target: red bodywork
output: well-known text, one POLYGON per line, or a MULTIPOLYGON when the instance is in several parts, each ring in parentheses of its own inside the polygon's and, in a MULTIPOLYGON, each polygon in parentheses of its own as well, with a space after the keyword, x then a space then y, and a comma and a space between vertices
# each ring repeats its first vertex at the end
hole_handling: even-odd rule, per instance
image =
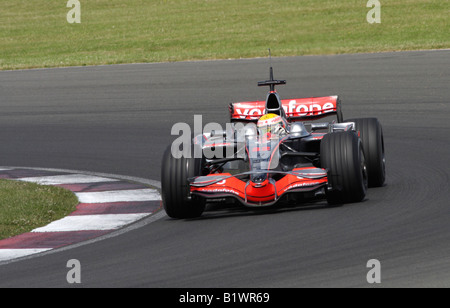
POLYGON ((277 201, 285 194, 289 192, 304 192, 316 190, 327 185, 327 174, 326 170, 313 167, 297 168, 288 173, 277 182, 268 180, 260 184, 256 184, 250 181, 244 181, 228 173, 214 174, 199 178, 191 184, 191 192, 198 195, 208 198, 236 197, 244 203, 248 205, 268 205, 277 201), (214 184, 207 184, 209 182, 214 184))

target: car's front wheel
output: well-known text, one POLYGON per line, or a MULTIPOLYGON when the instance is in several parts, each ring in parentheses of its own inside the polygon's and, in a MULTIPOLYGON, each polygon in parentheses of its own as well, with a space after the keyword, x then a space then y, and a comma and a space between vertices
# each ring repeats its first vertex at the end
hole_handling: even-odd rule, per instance
POLYGON ((194 150, 191 151, 191 157, 185 157, 181 155, 173 155, 171 145, 165 151, 162 163, 161 176, 161 184, 163 205, 166 212, 169 217, 181 219, 184 218, 192 218, 201 216, 205 209, 205 200, 199 196, 190 196, 190 186, 188 180, 190 178, 202 175, 203 165, 203 159, 194 157, 194 150))
POLYGON ((365 197, 368 185, 368 179, 365 159, 360 139, 354 132, 337 132, 325 135, 321 142, 320 155, 321 167, 328 170, 328 181, 331 189, 327 190, 327 201, 331 204, 339 204, 351 202, 361 202, 365 197))
POLYGON ((386 162, 385 157, 384 139, 382 127, 377 118, 358 118, 346 120, 346 122, 354 122, 356 127, 356 131, 359 131, 362 143, 367 165, 369 181, 369 187, 380 187, 384 185, 386 175, 385 166, 386 162))

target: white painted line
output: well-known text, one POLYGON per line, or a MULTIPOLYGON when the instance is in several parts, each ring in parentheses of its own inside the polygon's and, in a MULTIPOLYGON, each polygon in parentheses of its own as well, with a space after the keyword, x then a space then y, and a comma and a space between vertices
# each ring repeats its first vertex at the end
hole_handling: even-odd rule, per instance
POLYGON ((91 215, 69 216, 63 218, 57 221, 55 221, 46 226, 36 229, 30 232, 60 232, 96 230, 114 230, 134 222, 152 214, 150 213, 142 213, 138 214, 109 214, 91 215))
POLYGON ((26 256, 43 252, 50 250, 52 248, 47 248, 45 249, 0 249, 0 262, 17 258, 20 258, 26 256))
POLYGON ((36 183, 42 185, 50 185, 71 184, 95 183, 102 182, 114 182, 120 180, 114 179, 101 177, 79 174, 71 174, 69 175, 43 176, 44 177, 29 177, 16 179, 20 181, 36 183))
POLYGON ((162 200, 157 190, 153 189, 139 189, 137 190, 124 190, 100 192, 85 192, 75 193, 81 203, 99 203, 122 202, 148 201, 157 201, 162 200))

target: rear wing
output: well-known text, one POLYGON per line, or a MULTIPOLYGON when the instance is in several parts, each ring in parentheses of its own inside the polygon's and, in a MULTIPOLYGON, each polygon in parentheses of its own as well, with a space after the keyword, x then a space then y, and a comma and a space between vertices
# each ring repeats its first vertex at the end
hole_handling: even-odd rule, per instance
MULTIPOLYGON (((338 122, 343 122, 339 96, 328 96, 326 97, 319 97, 281 100, 282 106, 285 112, 287 120, 293 122, 298 121, 313 120, 337 114, 338 122)), ((232 122, 241 121, 257 121, 265 112, 266 106, 266 101, 252 101, 248 102, 239 102, 230 104, 230 114, 232 122)))

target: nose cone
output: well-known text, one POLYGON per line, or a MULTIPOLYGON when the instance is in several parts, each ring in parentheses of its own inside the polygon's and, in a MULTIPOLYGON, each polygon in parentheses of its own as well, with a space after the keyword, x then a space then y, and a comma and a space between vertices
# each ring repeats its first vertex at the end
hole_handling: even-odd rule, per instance
POLYGON ((266 176, 266 179, 259 178, 260 182, 255 183, 252 179, 249 186, 248 184, 245 189, 246 200, 251 202, 258 203, 271 202, 277 199, 277 194, 276 189, 274 184, 269 181, 266 176))
POLYGON ((250 180, 253 187, 262 187, 268 184, 268 177, 267 173, 258 173, 260 174, 256 174, 252 175, 250 180))

